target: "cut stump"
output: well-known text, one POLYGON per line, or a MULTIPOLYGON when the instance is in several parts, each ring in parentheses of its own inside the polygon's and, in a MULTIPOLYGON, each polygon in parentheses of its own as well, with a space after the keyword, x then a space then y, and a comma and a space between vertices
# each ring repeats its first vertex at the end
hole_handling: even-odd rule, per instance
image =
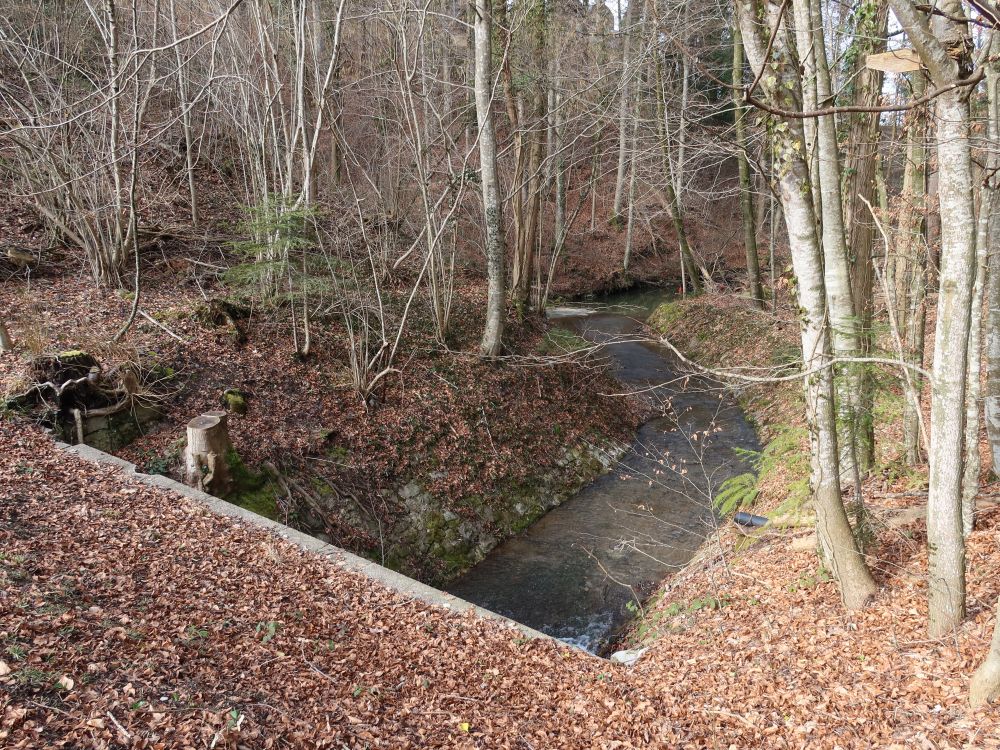
POLYGON ((4 321, 0 319, 0 354, 13 351, 13 342, 4 321))
POLYGON ((219 411, 209 411, 191 420, 187 426, 187 446, 185 452, 185 476, 187 484, 205 492, 224 498, 231 488, 232 480, 229 468, 228 460, 233 450, 228 431, 226 412, 219 411))

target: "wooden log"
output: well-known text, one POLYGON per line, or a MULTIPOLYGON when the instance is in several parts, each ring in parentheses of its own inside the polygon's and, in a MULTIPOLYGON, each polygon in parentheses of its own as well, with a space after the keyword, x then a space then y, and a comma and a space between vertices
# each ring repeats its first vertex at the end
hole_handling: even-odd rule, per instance
POLYGON ((223 497, 230 491, 232 480, 229 468, 228 460, 233 450, 228 431, 226 412, 220 411, 209 411, 191 420, 187 426, 187 446, 185 450, 185 477, 188 484, 213 495, 223 497))

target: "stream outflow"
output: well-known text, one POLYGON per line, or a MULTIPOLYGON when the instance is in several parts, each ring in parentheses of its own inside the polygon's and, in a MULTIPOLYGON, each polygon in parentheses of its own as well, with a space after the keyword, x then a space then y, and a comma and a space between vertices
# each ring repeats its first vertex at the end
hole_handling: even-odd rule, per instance
POLYGON ((623 389, 638 391, 661 413, 642 425, 630 450, 612 471, 602 476, 520 534, 497 547, 480 564, 449 585, 448 592, 594 653, 631 618, 636 599, 644 599, 658 582, 687 563, 717 522, 710 498, 725 479, 747 470, 738 449, 757 450, 756 434, 734 401, 699 379, 679 377, 671 352, 653 342, 628 340, 636 336, 649 309, 631 308, 626 312, 605 306, 598 311, 567 307, 549 313, 556 323, 592 342, 606 345, 599 352, 610 359, 623 389))

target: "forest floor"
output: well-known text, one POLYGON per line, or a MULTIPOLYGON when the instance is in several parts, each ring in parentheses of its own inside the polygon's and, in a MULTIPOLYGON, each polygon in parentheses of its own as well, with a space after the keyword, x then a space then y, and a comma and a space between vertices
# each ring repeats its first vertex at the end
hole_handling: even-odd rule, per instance
MULTIPOLYGON (((207 320, 208 300, 225 297, 230 289, 206 263, 221 263, 216 255, 190 260, 170 253, 147 257, 141 309, 164 327, 140 316, 121 344, 107 343, 129 314, 130 295, 95 288, 89 280, 49 262, 29 279, 8 273, 0 294, 0 314, 6 319, 19 350, 0 359, 0 393, 19 393, 26 388, 25 374, 33 355, 83 349, 107 367, 131 363, 147 375, 165 416, 118 453, 144 470, 180 476, 186 422, 207 410, 221 408, 223 391, 236 388, 244 397, 246 414, 230 414, 229 427, 235 449, 246 467, 273 465, 310 487, 329 481, 360 501, 384 496, 417 476, 446 512, 462 517, 475 513, 466 500, 497 504, 514 491, 530 492, 540 476, 570 488, 590 478, 563 460, 569 447, 628 443, 641 417, 638 406, 622 408, 622 399, 599 395, 617 390, 606 368, 571 355, 576 343, 537 318, 508 324, 503 361, 496 365, 477 357, 485 290, 480 282, 463 283, 453 302, 453 332, 446 346, 436 341, 425 312, 414 312, 401 344, 397 370, 386 376, 373 404, 364 402, 353 387, 347 334, 342 321, 333 316, 313 321, 311 355, 306 359, 295 356, 289 307, 248 307, 248 318, 229 325, 207 320)), ((336 544, 370 556, 381 541, 368 528, 345 521, 349 514, 327 513, 323 530, 336 544)), ((365 509, 388 528, 408 511, 391 503, 372 500, 365 509)), ((435 559, 416 556, 403 562, 408 573, 432 579, 444 570, 435 559)), ((279 504, 273 515, 286 522, 296 509, 279 504)), ((487 529, 500 538, 510 530, 487 529)))
MULTIPOLYGON (((0 470, 0 686, 0 745, 7 747, 759 747, 1000 747, 1000 718, 992 708, 970 711, 965 702, 968 677, 986 651, 1000 582, 996 577, 1000 512, 984 511, 969 544, 969 619, 950 638, 927 639, 923 521, 880 526, 870 559, 881 590, 866 610, 847 614, 808 545, 798 550, 791 541, 804 530, 769 531, 753 540, 725 525, 689 569, 670 580, 645 612, 638 638, 650 648, 633 668, 624 668, 549 641, 529 641, 504 626, 402 599, 378 585, 265 533, 210 514, 194 503, 57 451, 41 433, 4 420, 0 428, 6 458, 0 470)), ((728 347, 730 364, 751 364, 779 340, 795 341, 790 317, 780 325, 736 301, 703 297, 682 304, 673 322, 702 343, 701 358, 708 363, 715 346, 728 347), (774 340, 763 342, 752 331, 769 331, 774 340)), ((919 496, 898 497, 897 487, 920 480, 883 475, 865 487, 870 507, 882 518, 893 508, 919 503, 919 496)), ((773 425, 789 414, 779 406, 791 389, 750 405, 751 413, 773 425)), ((757 511, 775 507, 794 475, 764 490, 757 511)))

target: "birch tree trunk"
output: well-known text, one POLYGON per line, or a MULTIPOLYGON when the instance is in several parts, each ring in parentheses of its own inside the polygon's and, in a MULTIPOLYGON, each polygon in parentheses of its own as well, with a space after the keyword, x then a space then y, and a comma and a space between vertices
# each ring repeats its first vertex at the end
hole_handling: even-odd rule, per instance
POLYGON ((486 321, 480 349, 484 356, 496 356, 500 349, 504 324, 505 290, 505 267, 506 246, 502 216, 502 203, 497 170, 496 141, 492 110, 492 0, 476 0, 474 25, 475 63, 474 83, 476 110, 479 129, 479 145, 481 184, 485 221, 486 252, 488 289, 486 321))
MULTIPOLYGON (((976 253, 976 225, 973 201, 968 91, 958 86, 935 99, 935 113, 941 223, 940 278, 931 395, 930 474, 927 513, 929 560, 929 632, 932 637, 940 637, 958 626, 965 617, 965 547, 962 514, 963 446, 968 353, 976 253)), ((968 76, 972 68, 967 25, 953 19, 965 17, 960 0, 942 0, 937 6, 942 15, 935 15, 933 33, 924 16, 909 0, 889 0, 892 9, 937 86, 948 86, 968 76)))
MULTIPOLYGON (((834 118, 831 114, 816 119, 816 156, 822 236, 823 265, 833 351, 838 358, 856 357, 860 350, 858 330, 851 290, 845 231, 842 212, 840 155, 834 118)), ((860 445, 859 438, 864 431, 858 407, 862 371, 859 365, 847 365, 839 369, 836 384, 838 415, 838 441, 840 448, 842 475, 858 482, 870 467, 871 448, 860 445)), ((802 55, 803 46, 808 52, 815 78, 816 105, 823 108, 832 104, 829 63, 826 55, 823 20, 819 0, 794 0, 797 43, 802 55)))
MULTIPOLYGON (((988 238, 988 270, 986 332, 987 381, 984 403, 984 419, 991 452, 993 474, 1000 473, 1000 200, 993 194, 997 188, 997 179, 995 174, 983 194, 989 194, 992 213, 988 238)), ((991 143, 996 144, 1000 138, 1000 71, 995 63, 990 62, 986 68, 989 109, 988 131, 991 143)), ((1000 44, 1000 37, 994 32, 991 43, 995 52, 1000 44)))
MULTIPOLYGON (((827 303, 823 271, 823 263, 813 208, 802 121, 797 118, 779 121, 775 129, 775 159, 797 286, 798 305, 801 312, 801 338, 804 366, 811 374, 806 379, 805 385, 812 446, 812 487, 817 516, 817 534, 824 559, 838 582, 843 602, 848 609, 862 608, 875 592, 875 585, 856 542, 841 496, 833 379, 829 364, 831 349, 826 311, 827 303)), ((784 6, 769 0, 738 0, 737 8, 748 58, 754 70, 760 72, 766 64, 769 75, 761 76, 761 87, 772 104, 785 109, 802 109, 802 96, 797 65, 787 25, 781 17, 784 6), (774 42, 770 57, 766 58, 765 50, 773 32, 774 42)))
POLYGON ((990 313, 983 314, 983 302, 988 282, 991 228, 997 203, 995 189, 990 181, 1000 168, 1000 156, 996 149, 998 134, 996 85, 998 74, 995 56, 999 46, 997 32, 993 30, 989 43, 993 54, 986 66, 987 88, 987 142, 984 172, 987 178, 979 186, 979 209, 976 238, 976 277, 971 308, 973 320, 969 338, 968 352, 965 438, 966 460, 963 479, 963 531, 967 537, 974 528, 976 494, 978 494, 981 465, 979 449, 981 380, 983 328, 989 325, 990 313))

